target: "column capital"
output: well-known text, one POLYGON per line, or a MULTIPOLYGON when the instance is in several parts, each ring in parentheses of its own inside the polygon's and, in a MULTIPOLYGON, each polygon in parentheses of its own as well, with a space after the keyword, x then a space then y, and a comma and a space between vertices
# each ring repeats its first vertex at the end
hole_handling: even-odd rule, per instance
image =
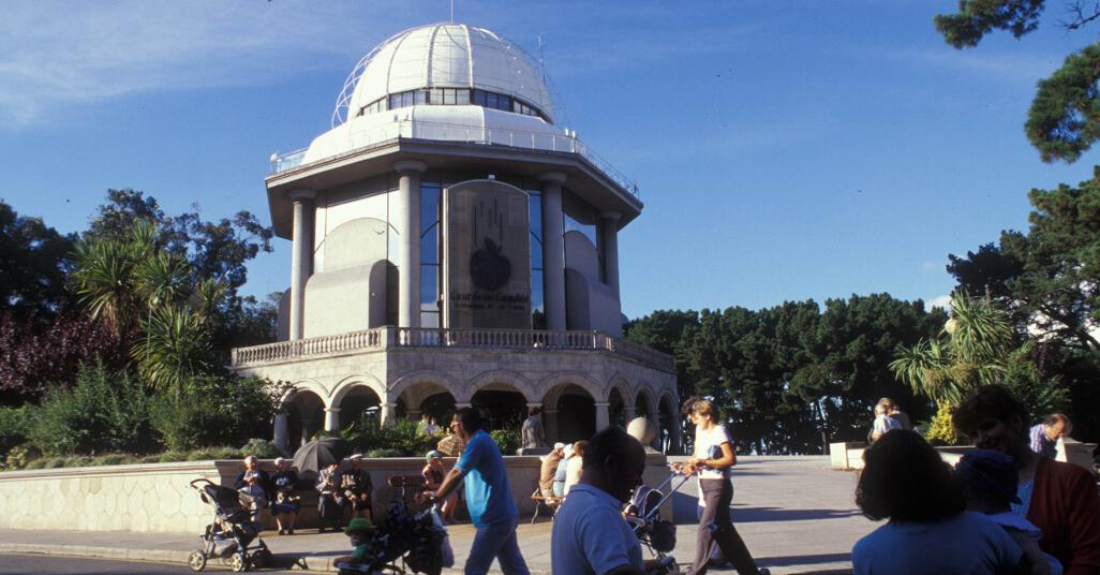
POLYGON ((338 407, 326 407, 325 410, 326 412, 335 413, 339 413, 341 409, 338 407))
POLYGON ((610 402, 595 402, 594 405, 597 408, 607 408, 610 406, 610 402))
POLYGON ((411 160, 397 161, 392 166, 393 170, 403 175, 414 173, 419 173, 421 174, 427 171, 428 167, 426 163, 419 161, 411 160))
POLYGON ((289 199, 296 202, 307 201, 311 201, 315 200, 317 194, 314 190, 306 189, 297 189, 286 193, 289 199))
POLYGON ((566 174, 561 172, 553 171, 543 173, 537 176, 538 181, 545 183, 551 183, 564 184, 567 178, 566 174))
POLYGON ((618 222, 622 217, 622 213, 615 211, 602 211, 600 214, 600 219, 611 222, 618 222))
POLYGON ((525 405, 529 408, 540 408, 540 410, 543 406, 543 402, 529 402, 525 405))
POLYGON ((471 408, 472 404, 468 402, 456 402, 455 404, 456 410, 458 409, 471 408))
POLYGON ((398 403, 394 402, 387 402, 383 404, 384 407, 388 409, 396 409, 398 403))

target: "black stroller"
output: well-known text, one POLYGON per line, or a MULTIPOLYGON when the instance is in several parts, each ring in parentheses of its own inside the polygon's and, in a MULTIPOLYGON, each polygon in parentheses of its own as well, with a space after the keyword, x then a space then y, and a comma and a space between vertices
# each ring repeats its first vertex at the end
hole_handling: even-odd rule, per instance
POLYGON ((676 547, 676 524, 660 516, 660 509, 666 501, 688 481, 689 477, 678 473, 672 473, 662 484, 654 489, 644 485, 638 487, 626 511, 625 520, 631 525, 641 544, 648 549, 653 558, 645 563, 648 575, 680 575, 680 570, 673 556, 667 555, 676 547), (661 491, 670 484, 678 475, 683 478, 667 495, 661 491))
POLYGON ((228 564, 236 572, 243 572, 270 563, 271 553, 259 535, 261 528, 253 514, 251 497, 232 488, 219 486, 206 479, 198 479, 191 482, 190 486, 197 491, 202 500, 213 507, 215 511, 214 521, 208 525, 201 537, 203 547, 192 550, 188 563, 192 571, 203 571, 209 559, 217 558, 224 564, 228 564))
POLYGON ((336 563, 340 575, 403 575, 407 573, 420 573, 428 575, 440 575, 443 568, 452 566, 454 562, 453 553, 449 545, 445 528, 437 520, 432 507, 416 513, 410 512, 407 502, 401 498, 396 498, 391 502, 388 517, 384 524, 377 528, 369 544, 367 555, 360 563, 336 563))

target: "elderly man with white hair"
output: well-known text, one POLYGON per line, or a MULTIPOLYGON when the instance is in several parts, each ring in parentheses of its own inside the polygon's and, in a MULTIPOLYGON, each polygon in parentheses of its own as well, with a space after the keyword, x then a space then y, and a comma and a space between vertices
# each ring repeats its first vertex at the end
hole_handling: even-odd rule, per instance
POLYGON ((267 504, 269 500, 268 492, 270 488, 270 479, 267 473, 259 468, 259 459, 253 455, 249 455, 244 460, 245 469, 238 475, 234 485, 236 489, 247 496, 251 502, 251 511, 254 520, 258 520, 260 512, 267 504))
POLYGON ((540 473, 539 488, 541 496, 546 499, 554 498, 553 487, 558 466, 564 456, 565 443, 558 442, 554 444, 553 449, 543 459, 540 473))

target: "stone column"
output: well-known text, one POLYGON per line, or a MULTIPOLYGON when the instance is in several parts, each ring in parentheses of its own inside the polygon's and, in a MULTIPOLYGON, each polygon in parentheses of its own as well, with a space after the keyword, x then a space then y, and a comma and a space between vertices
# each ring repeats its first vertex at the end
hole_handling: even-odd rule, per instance
POLYGON ((420 175, 427 170, 427 165, 418 161, 399 161, 392 168, 400 174, 396 211, 399 215, 401 227, 399 250, 401 259, 399 270, 399 306, 398 321, 400 327, 420 327, 420 202, 421 196, 420 175))
POLYGON ((340 420, 339 416, 340 408, 332 407, 330 408, 325 408, 325 430, 329 432, 338 432, 340 429, 340 420))
POLYGON ((610 404, 609 402, 595 402, 596 416, 596 429, 597 433, 602 430, 608 427, 610 424, 609 408, 610 404))
POLYGON ((315 218, 314 201, 316 194, 313 190, 297 190, 289 193, 289 197, 293 203, 293 222, 291 284, 289 323, 289 340, 298 340, 303 338, 304 328, 304 294, 306 284, 312 273, 313 255, 313 231, 315 218))
POLYGON ((617 212, 607 211, 601 213, 602 228, 601 233, 603 245, 605 283, 614 290, 614 293, 619 294, 619 271, 617 237, 621 215, 617 212))
POLYGON ((564 230, 564 218, 562 208, 562 186, 566 178, 565 174, 558 172, 547 172, 538 177, 542 185, 541 192, 543 235, 544 297, 547 326, 549 330, 566 330, 565 263, 563 234, 564 230))
POLYGON ((396 410, 397 404, 393 402, 387 402, 382 405, 380 416, 380 424, 383 426, 389 426, 393 424, 396 417, 396 410))
POLYGON ((289 438, 287 437, 288 431, 288 416, 284 413, 279 413, 274 417, 273 442, 281 451, 290 452, 289 438))
POLYGON ((636 410, 634 406, 624 404, 624 414, 625 424, 628 425, 636 416, 636 410))

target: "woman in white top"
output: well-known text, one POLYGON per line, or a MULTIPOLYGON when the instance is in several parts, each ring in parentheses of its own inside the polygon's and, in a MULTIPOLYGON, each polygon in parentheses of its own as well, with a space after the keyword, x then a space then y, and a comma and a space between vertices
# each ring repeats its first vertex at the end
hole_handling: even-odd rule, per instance
POLYGON ((582 440, 573 444, 573 454, 568 461, 566 471, 566 478, 564 490, 564 494, 568 495, 572 487, 578 483, 582 474, 584 452, 588 442, 582 440))
POLYGON ((719 425, 715 405, 707 400, 699 400, 692 405, 691 420, 696 426, 693 456, 680 468, 686 475, 698 474, 700 499, 706 504, 699 524, 695 560, 687 575, 701 575, 706 573, 712 545, 716 543, 726 557, 736 569, 739 575, 767 574, 768 570, 759 568, 731 522, 729 511, 733 495, 733 489, 729 472, 731 467, 736 464, 736 458, 729 434, 724 425, 719 425))

